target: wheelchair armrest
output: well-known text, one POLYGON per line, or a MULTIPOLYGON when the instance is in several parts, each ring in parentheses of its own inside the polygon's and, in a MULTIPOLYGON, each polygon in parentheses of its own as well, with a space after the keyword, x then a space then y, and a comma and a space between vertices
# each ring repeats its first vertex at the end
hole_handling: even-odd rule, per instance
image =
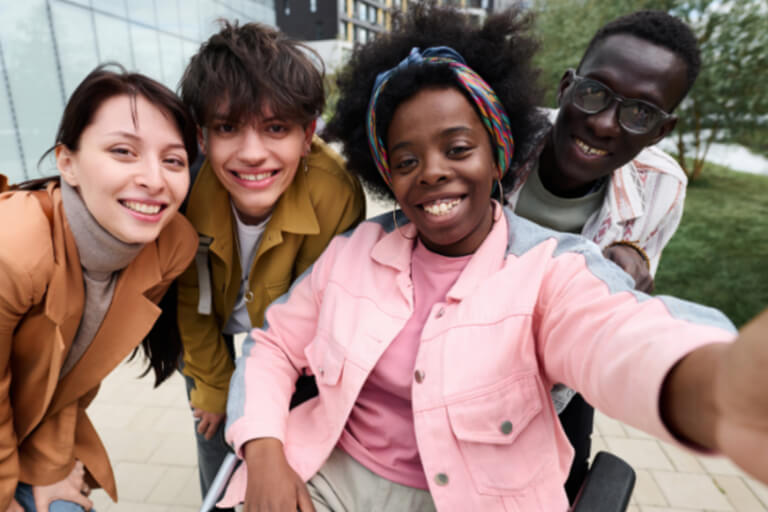
POLYGON ((593 462, 570 512, 621 512, 626 511, 636 479, 635 472, 630 465, 620 458, 608 452, 598 452, 593 462))
POLYGON ((241 462, 233 452, 229 452, 226 456, 221 465, 201 505, 200 512, 209 512, 213 510, 217 502, 221 497, 232 475, 241 462))

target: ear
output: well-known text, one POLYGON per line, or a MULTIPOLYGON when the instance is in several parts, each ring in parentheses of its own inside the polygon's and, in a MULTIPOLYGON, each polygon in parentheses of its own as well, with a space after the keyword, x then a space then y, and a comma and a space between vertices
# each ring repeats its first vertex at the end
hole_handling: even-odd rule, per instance
POLYGON ((198 145, 203 155, 207 155, 206 138, 207 140, 206 133, 206 129, 198 125, 196 131, 197 135, 197 139, 198 145))
POLYGON ((55 149, 55 155, 57 166, 63 179, 72 187, 77 187, 79 184, 77 174, 75 171, 76 166, 73 153, 63 144, 58 144, 55 149))
POLYGON ((663 139, 675 128, 678 118, 677 116, 672 116, 671 118, 664 122, 658 130, 658 132, 656 135, 648 145, 653 145, 657 143, 663 139))
POLYGON ((305 134, 304 145, 303 149, 302 156, 307 156, 310 151, 312 139, 314 135, 316 128, 317 123, 317 119, 313 119, 305 128, 305 134))
POLYGON ((567 69, 564 73, 560 81, 558 86, 557 97, 557 106, 559 107, 561 104, 563 96, 568 87, 571 85, 575 71, 572 69, 567 69))

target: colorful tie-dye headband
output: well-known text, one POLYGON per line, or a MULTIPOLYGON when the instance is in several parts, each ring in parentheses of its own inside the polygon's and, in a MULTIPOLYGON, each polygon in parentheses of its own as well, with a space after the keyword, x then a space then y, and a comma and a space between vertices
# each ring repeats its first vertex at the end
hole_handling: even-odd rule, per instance
POLYGON ((453 49, 445 46, 427 48, 423 52, 414 46, 409 55, 396 66, 377 75, 368 108, 366 119, 366 130, 369 144, 373 158, 379 172, 387 184, 391 186, 391 174, 386 151, 382 139, 377 135, 376 118, 376 106, 378 98, 385 85, 391 77, 413 65, 420 65, 424 63, 448 64, 460 83, 473 99, 482 120, 496 145, 499 180, 503 177, 510 166, 514 151, 514 143, 508 117, 503 106, 489 84, 470 68, 466 64, 462 56, 453 49))

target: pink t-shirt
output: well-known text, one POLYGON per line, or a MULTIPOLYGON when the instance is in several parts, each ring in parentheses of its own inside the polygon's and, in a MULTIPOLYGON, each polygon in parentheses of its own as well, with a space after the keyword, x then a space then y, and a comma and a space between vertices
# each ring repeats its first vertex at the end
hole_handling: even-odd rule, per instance
POLYGON ((385 351, 362 388, 339 441, 339 447, 371 471, 391 481, 412 487, 427 489, 428 485, 422 467, 415 435, 411 402, 411 388, 414 377, 414 368, 423 328, 432 309, 443 302, 447 294, 472 256, 448 257, 429 251, 419 240, 413 252, 411 266, 411 275, 414 293, 414 312, 402 330, 385 351))

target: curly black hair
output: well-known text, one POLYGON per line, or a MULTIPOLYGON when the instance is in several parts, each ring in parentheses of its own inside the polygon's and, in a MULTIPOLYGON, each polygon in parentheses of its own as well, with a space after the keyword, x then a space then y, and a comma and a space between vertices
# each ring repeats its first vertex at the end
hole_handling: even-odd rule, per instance
POLYGON ((641 10, 618 18, 608 23, 598 30, 591 40, 580 62, 580 67, 592 49, 601 41, 612 35, 621 34, 629 34, 670 50, 681 58, 686 66, 686 88, 678 103, 683 99, 693 85, 700 71, 700 52, 695 34, 687 24, 680 19, 663 11, 653 10, 641 10))
MULTIPOLYGON (((323 134, 327 139, 341 141, 349 170, 358 176, 372 194, 379 197, 394 198, 393 194, 378 172, 369 148, 366 132, 366 113, 376 75, 395 66, 415 47, 422 49, 434 46, 450 46, 464 57, 467 65, 476 72, 493 88, 508 114, 515 145, 512 170, 522 162, 532 146, 534 138, 544 125, 544 120, 537 107, 542 94, 536 85, 538 70, 532 66, 532 57, 539 44, 531 35, 532 15, 519 6, 488 16, 482 26, 477 26, 465 15, 453 9, 435 6, 429 3, 411 3, 408 11, 395 19, 393 30, 362 46, 356 47, 348 64, 338 76, 339 98, 334 115, 323 134)), ((377 130, 386 143, 388 127, 397 106, 427 87, 454 87, 466 95, 447 64, 431 64, 412 67, 391 77, 379 97, 376 110, 377 130)), ((511 188, 515 172, 509 171, 503 180, 504 189, 511 188)))

